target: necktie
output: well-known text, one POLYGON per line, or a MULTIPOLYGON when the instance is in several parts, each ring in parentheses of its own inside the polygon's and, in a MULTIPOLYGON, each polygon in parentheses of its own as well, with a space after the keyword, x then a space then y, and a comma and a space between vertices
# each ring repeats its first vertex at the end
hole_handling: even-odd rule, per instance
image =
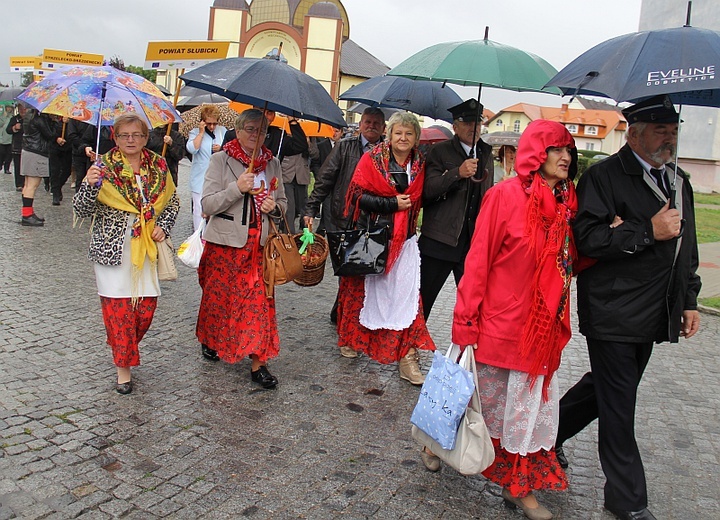
POLYGON ((658 186, 666 197, 668 197, 669 193, 667 189, 665 170, 663 169, 657 169, 651 168, 650 173, 655 180, 658 186))

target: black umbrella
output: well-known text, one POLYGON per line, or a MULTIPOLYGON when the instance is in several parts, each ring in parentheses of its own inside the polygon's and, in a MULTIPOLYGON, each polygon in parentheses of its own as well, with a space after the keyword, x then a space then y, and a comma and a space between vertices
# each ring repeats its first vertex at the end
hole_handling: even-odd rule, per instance
POLYGON ((209 63, 180 76, 188 86, 194 87, 224 96, 231 100, 262 107, 295 117, 327 123, 336 127, 342 127, 346 125, 342 112, 322 85, 312 77, 276 59, 244 58, 228 58, 209 63))
POLYGON ((440 82, 424 81, 418 81, 398 76, 377 76, 352 87, 342 94, 338 99, 359 102, 371 106, 394 108, 408 111, 421 115, 452 122, 452 116, 448 109, 463 102, 460 96, 451 89, 440 82))
POLYGON ((187 109, 205 104, 229 103, 229 99, 221 95, 197 88, 188 86, 185 86, 180 89, 177 105, 178 108, 183 107, 187 109))
MULTIPOLYGON (((716 72, 716 64, 720 62, 720 32, 697 28, 690 26, 691 2, 688 2, 686 23, 683 27, 634 33, 614 38, 595 46, 574 60, 547 83, 546 87, 558 87, 566 94, 597 95, 612 98, 619 102, 635 102, 659 95, 667 95, 677 104, 684 104, 711 107, 720 107, 720 78, 716 72)), ((670 207, 675 207, 678 150, 676 147, 675 170, 671 183, 670 207)))
POLYGON ((0 102, 13 102, 17 96, 21 94, 25 89, 21 87, 0 87, 0 102))
POLYGON ((486 143, 493 146, 499 146, 506 145, 517 146, 520 138, 521 134, 517 132, 507 131, 502 131, 500 132, 495 132, 483 134, 481 138, 486 143))
POLYGON ((565 95, 589 95, 609 97, 619 102, 635 102, 661 94, 668 94, 675 104, 720 107, 720 75, 715 71, 720 61, 720 32, 690 26, 689 23, 682 27, 633 33, 617 37, 597 45, 581 55, 564 68, 547 83, 546 87, 559 87, 565 95))

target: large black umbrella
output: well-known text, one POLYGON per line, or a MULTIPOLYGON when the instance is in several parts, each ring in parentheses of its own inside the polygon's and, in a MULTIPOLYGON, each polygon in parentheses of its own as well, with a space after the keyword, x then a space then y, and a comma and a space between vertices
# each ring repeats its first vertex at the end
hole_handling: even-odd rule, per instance
POLYGON ((21 87, 0 87, 0 104, 13 103, 16 97, 22 93, 25 89, 21 87))
POLYGON ((398 76, 377 76, 352 87, 343 93, 338 99, 359 102, 371 106, 394 108, 408 111, 421 115, 450 122, 452 122, 452 117, 448 109, 463 102, 460 96, 451 89, 440 82, 418 81, 398 76))
POLYGON ((337 127, 344 127, 346 123, 342 112, 322 85, 312 77, 276 59, 244 58, 229 58, 209 63, 180 76, 187 85, 218 94, 231 100, 262 107, 296 117, 318 121, 337 127))
POLYGON ((229 103, 229 99, 221 95, 197 88, 188 86, 185 86, 180 89, 177 105, 178 108, 184 107, 186 109, 199 106, 205 104, 229 103))
POLYGON ((547 83, 547 87, 559 87, 565 95, 589 95, 609 97, 619 102, 634 102, 657 95, 668 94, 675 104, 720 107, 720 76, 716 70, 720 60, 720 32, 685 25, 677 28, 638 32, 617 37, 597 45, 581 55, 564 68, 547 83))

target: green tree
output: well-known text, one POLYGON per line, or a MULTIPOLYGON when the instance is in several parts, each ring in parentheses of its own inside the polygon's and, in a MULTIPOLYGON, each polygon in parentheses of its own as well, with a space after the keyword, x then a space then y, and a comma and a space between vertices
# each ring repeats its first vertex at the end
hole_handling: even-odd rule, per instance
POLYGON ((31 84, 34 80, 34 77, 32 72, 24 72, 26 73, 21 73, 21 87, 26 87, 31 84))
POLYGON ((157 70, 147 70, 142 68, 138 66, 128 65, 125 70, 132 73, 139 75, 145 78, 154 83, 156 82, 157 76, 157 70))

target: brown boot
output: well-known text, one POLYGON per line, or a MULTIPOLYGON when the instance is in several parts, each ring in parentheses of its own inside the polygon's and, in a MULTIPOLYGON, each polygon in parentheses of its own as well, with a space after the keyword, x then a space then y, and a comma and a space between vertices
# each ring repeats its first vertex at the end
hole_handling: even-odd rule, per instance
POLYGON ((401 358, 399 362, 399 369, 400 377, 414 385, 422 385, 425 380, 425 376, 421 373, 418 362, 419 362, 419 356, 416 348, 411 348, 405 357, 401 358))

